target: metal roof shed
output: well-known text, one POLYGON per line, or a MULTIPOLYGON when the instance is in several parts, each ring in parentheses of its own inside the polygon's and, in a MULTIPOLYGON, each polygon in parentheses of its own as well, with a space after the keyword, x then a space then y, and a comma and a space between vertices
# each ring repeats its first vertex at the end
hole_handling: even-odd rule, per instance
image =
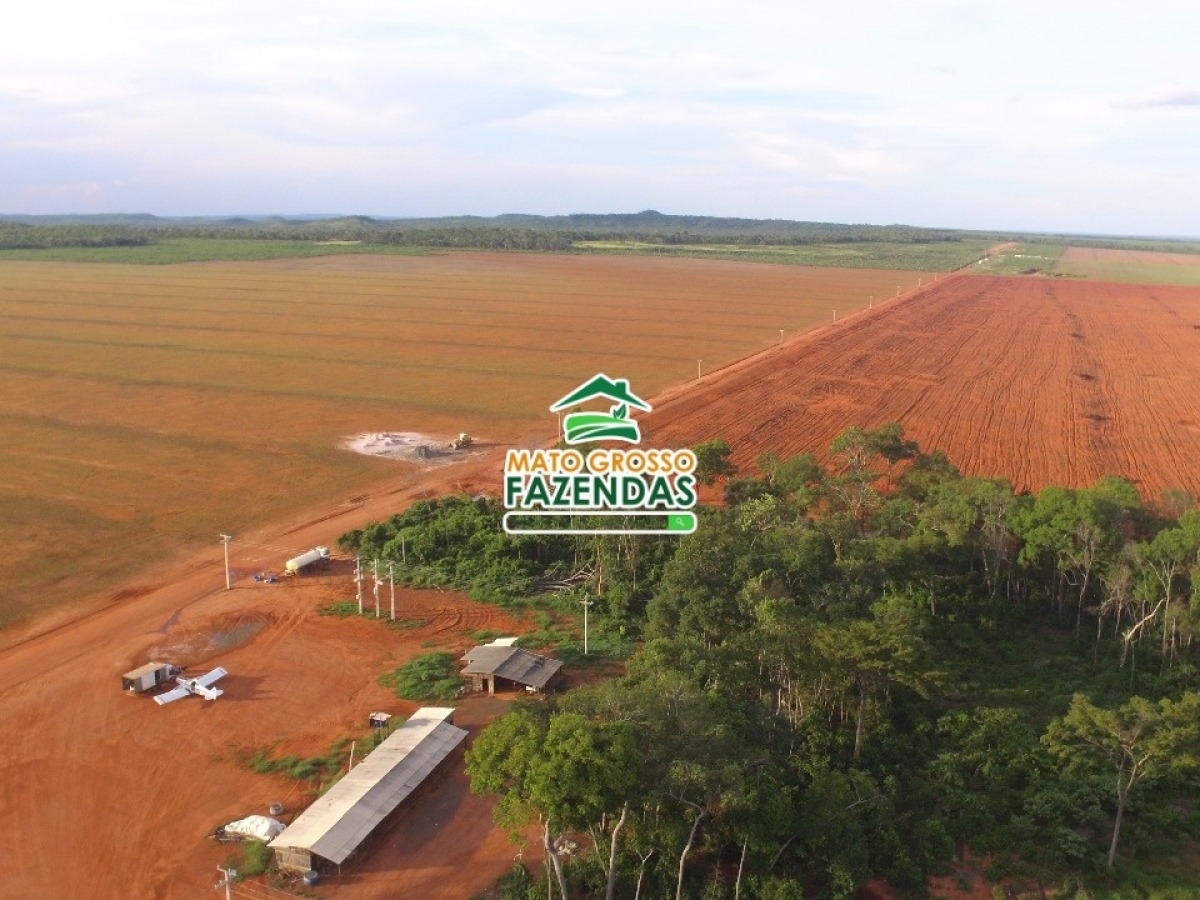
POLYGON ((561 668, 561 661, 512 646, 480 645, 467 652, 461 659, 467 662, 462 672, 473 677, 476 689, 488 688, 489 692, 494 692, 497 678, 525 685, 537 690, 544 690, 561 668))
POLYGON ((467 732, 450 724, 453 708, 421 708, 325 794, 319 798, 270 843, 280 867, 305 871, 316 867, 316 858, 340 865, 354 852, 373 830, 415 790, 421 783, 467 736, 467 732))

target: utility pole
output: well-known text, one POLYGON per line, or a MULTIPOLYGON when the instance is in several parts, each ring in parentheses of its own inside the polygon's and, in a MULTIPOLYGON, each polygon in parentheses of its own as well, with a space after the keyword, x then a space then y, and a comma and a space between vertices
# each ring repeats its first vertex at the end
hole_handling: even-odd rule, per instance
POLYGON ((593 605, 593 600, 585 599, 580 601, 584 608, 584 656, 588 655, 588 610, 591 605, 593 605))
POLYGON ((389 561, 389 573, 390 595, 391 604, 390 613, 391 621, 395 621, 395 595, 394 572, 394 562, 389 561))
POLYGON ((358 607, 358 613, 361 617, 363 613, 363 608, 362 585, 363 577, 361 563, 361 557, 356 557, 356 568, 355 573, 356 591, 358 607))
POLYGON ((697 380, 701 379, 701 366, 702 360, 698 358, 697 363, 697 380))
POLYGON ((224 887, 226 900, 233 900, 233 896, 231 891, 231 887, 237 877, 237 870, 232 868, 224 869, 218 864, 217 870, 222 873, 224 879, 215 886, 218 888, 224 887))
POLYGON ((373 569, 374 585, 373 589, 375 605, 375 614, 376 618, 380 618, 379 598, 380 584, 378 567, 379 569, 379 560, 375 558, 373 569))
POLYGON ((231 576, 229 556, 229 543, 232 539, 232 535, 222 534, 220 536, 222 540, 224 548, 224 562, 225 568, 226 590, 231 589, 231 576))
POLYGON ((780 340, 779 341, 780 345, 784 344, 783 343, 784 335, 784 329, 779 329, 780 340))

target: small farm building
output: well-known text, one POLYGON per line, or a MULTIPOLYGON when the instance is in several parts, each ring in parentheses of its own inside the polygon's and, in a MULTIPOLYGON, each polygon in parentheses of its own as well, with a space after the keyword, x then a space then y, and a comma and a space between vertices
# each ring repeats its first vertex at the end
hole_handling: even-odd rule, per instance
POLYGON ((451 724, 453 708, 430 708, 420 709, 296 819, 269 844, 280 868, 300 872, 328 870, 331 865, 339 866, 349 858, 380 823, 402 803, 465 739, 467 732, 451 724))
POLYGON ((491 644, 478 646, 467 652, 461 659, 467 663, 462 674, 470 676, 473 690, 487 690, 490 694, 507 685, 520 685, 531 691, 544 691, 553 681, 562 667, 562 661, 534 653, 515 646, 497 641, 491 644))
POLYGON ((179 675, 182 671, 172 664, 159 662, 151 662, 126 673, 122 676, 122 689, 131 692, 143 692, 165 683, 179 675))

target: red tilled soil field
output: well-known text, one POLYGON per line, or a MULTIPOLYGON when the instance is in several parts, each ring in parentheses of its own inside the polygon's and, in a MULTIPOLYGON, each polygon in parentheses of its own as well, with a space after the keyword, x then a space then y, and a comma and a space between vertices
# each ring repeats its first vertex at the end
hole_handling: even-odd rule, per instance
POLYGON ((1180 488, 1200 497, 1200 414, 1192 390, 1200 381, 1200 289, 1048 279, 954 276, 883 310, 868 311, 705 380, 700 389, 686 388, 662 396, 643 428, 650 441, 671 446, 720 435, 730 443, 740 464, 750 464, 763 451, 823 453, 838 433, 850 425, 875 427, 895 419, 927 450, 941 449, 967 474, 1009 477, 1018 489, 1036 489, 1045 485, 1086 486, 1111 473, 1133 479, 1146 499, 1155 499, 1167 488, 1180 488))

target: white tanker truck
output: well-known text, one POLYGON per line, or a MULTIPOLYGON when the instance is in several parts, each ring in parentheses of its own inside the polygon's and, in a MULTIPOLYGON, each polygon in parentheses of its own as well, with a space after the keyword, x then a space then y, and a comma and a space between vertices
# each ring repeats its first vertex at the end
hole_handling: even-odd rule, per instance
POLYGON ((330 553, 327 547, 316 547, 300 555, 288 560, 284 565, 285 574, 292 575, 300 574, 311 567, 323 564, 329 560, 330 553))

